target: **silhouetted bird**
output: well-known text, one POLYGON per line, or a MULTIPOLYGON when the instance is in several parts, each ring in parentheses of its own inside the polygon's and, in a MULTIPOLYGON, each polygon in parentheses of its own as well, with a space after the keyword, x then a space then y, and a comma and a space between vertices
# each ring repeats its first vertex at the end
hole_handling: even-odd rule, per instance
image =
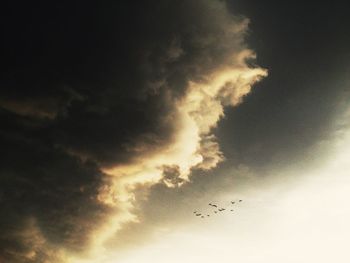
POLYGON ((239 200, 239 202, 242 202, 242 200, 239 200))
POLYGON ((231 201, 232 204, 235 204, 235 202, 231 201))

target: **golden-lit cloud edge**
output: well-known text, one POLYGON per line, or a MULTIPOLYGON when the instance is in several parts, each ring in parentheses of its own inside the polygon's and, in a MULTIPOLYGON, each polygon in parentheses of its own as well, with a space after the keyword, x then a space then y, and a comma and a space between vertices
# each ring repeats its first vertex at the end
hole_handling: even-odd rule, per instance
POLYGON ((252 85, 267 75, 267 71, 261 68, 251 68, 246 64, 246 60, 254 58, 254 53, 248 49, 232 56, 232 65, 225 65, 206 76, 199 82, 189 82, 186 94, 176 102, 176 110, 173 124, 177 129, 172 141, 157 151, 150 154, 138 156, 131 163, 103 169, 106 176, 106 185, 100 189, 98 200, 105 205, 118 208, 118 211, 107 220, 105 225, 101 226, 95 233, 92 242, 93 254, 99 254, 103 248, 104 243, 117 234, 123 224, 133 221, 138 222, 137 215, 133 214, 133 204, 134 198, 133 191, 136 186, 144 185, 144 187, 149 187, 156 183, 162 182, 169 187, 179 187, 190 180, 191 169, 197 169, 208 170, 214 168, 224 158, 215 137, 212 132, 224 114, 224 106, 237 106, 251 90, 252 85), (167 167, 173 167, 173 173, 169 177, 167 173, 167 167))

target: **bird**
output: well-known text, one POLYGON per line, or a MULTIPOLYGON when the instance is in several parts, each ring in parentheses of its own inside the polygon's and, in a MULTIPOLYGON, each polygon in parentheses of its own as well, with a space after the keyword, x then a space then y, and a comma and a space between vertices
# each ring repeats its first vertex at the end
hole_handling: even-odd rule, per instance
MULTIPOLYGON (((211 203, 210 203, 208 205, 217 208, 213 211, 209 211, 208 210, 209 214, 203 214, 197 211, 193 211, 193 214, 198 217, 202 218, 206 218, 213 214, 217 214, 226 210, 233 212, 235 212, 234 211, 233 207, 231 207, 227 206, 227 209, 223 207, 218 207, 218 205, 211 203), (213 212, 215 213, 212 213, 213 212)), ((239 199, 235 201, 231 200, 230 202, 232 205, 236 203, 244 201, 241 199, 239 199)))

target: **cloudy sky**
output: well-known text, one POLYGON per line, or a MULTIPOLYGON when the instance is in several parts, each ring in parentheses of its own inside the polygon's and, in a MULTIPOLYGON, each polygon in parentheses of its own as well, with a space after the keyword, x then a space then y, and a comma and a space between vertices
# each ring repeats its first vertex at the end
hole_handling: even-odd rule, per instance
POLYGON ((0 107, 0 263, 62 263, 217 262, 259 263, 296 262, 350 262, 347 245, 350 241, 350 207, 347 202, 350 198, 350 55, 350 21, 345 5, 337 1, 321 3, 287 3, 279 1, 229 0, 134 1, 123 0, 98 2, 80 1, 39 2, 13 1, 3 4, 1 17, 3 61, 5 69, 1 74, 0 107), (225 211, 217 212, 209 203, 224 207, 225 211), (194 211, 206 217, 195 216, 194 211))

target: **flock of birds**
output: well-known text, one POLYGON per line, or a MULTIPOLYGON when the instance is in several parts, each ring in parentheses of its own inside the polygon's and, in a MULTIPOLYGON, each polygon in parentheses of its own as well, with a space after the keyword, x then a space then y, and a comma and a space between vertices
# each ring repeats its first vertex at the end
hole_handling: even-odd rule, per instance
MULTIPOLYGON (((228 209, 232 212, 235 211, 232 209, 232 205, 234 205, 243 201, 244 200, 239 199, 238 201, 231 201, 231 207, 229 208, 225 207, 227 208, 220 207, 216 204, 211 203, 207 204, 212 207, 214 209, 213 213, 216 214, 224 211, 228 209)), ((201 218, 210 217, 210 214, 206 214, 198 212, 199 211, 193 211, 194 215, 201 218)))

